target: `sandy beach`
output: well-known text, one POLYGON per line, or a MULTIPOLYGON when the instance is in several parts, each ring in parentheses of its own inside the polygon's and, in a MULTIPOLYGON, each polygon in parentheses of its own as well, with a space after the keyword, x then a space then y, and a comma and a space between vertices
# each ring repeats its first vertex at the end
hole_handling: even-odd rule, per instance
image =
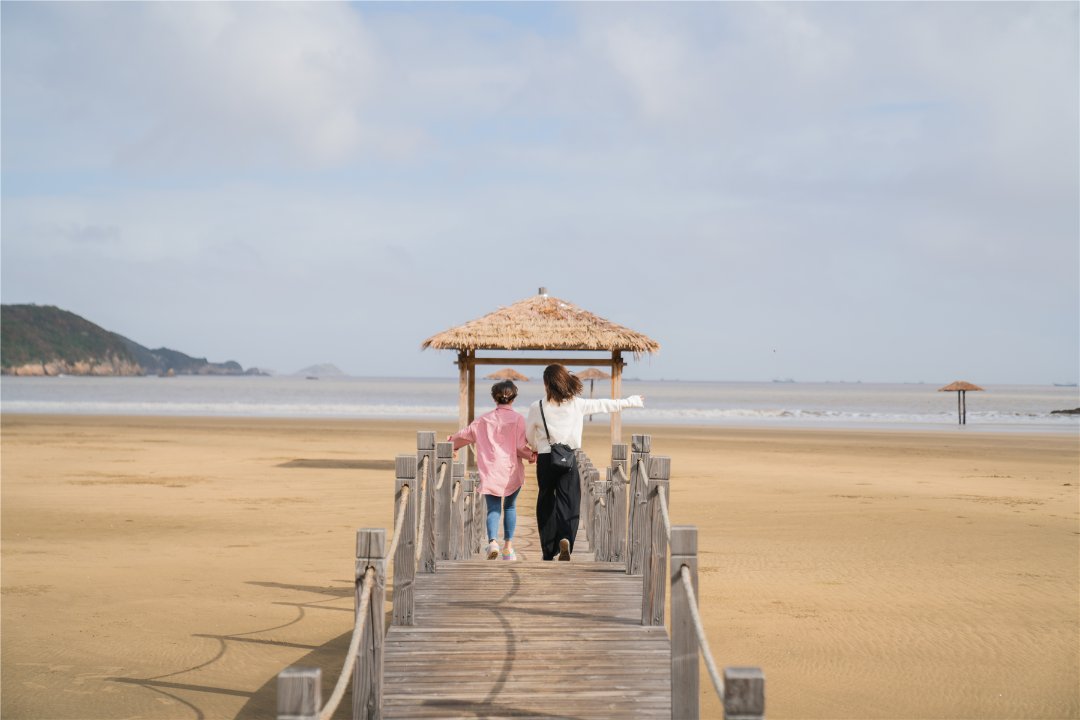
MULTIPOLYGON (((767 711, 770 718, 1080 718, 1080 445, 1073 434, 969 433, 960 428, 925 431, 783 430, 677 426, 641 428, 628 415, 624 433, 651 432, 655 454, 672 457, 671 520, 699 528, 701 605, 713 650, 720 665, 759 665, 767 676, 767 711)), ((329 683, 337 677, 351 630, 353 545, 356 528, 392 525, 393 457, 414 451, 416 430, 454 431, 455 426, 409 421, 328 421, 5 415, 2 426, 2 717, 6 718, 273 718, 275 674, 292 663, 320 665, 329 683)), ((600 465, 608 453, 606 422, 587 425, 585 449, 600 465)), ((720 707, 703 673, 703 717, 720 717, 720 707)), ((533 506, 531 473, 522 509, 533 506)))

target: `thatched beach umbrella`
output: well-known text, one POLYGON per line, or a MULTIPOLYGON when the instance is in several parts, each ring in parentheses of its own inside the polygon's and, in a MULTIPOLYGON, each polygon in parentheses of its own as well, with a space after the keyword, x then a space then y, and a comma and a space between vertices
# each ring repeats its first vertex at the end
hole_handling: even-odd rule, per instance
MULTIPOLYGON (((590 398, 592 398, 594 394, 594 384, 596 379, 610 379, 611 375, 601 370, 594 368, 589 368, 580 373, 576 373, 577 377, 582 380, 588 380, 590 389, 590 398)), ((592 417, 590 414, 589 420, 591 423, 592 417)))
POLYGON ((528 377, 518 372, 511 368, 506 368, 485 376, 485 379, 493 380, 529 381, 528 377))
POLYGON ((590 398, 593 397, 594 382, 598 379, 610 379, 612 375, 596 368, 589 368, 580 373, 575 373, 580 380, 588 380, 590 384, 590 398))
POLYGON ((958 393, 958 412, 959 424, 966 424, 966 391, 985 391, 981 387, 965 381, 956 381, 939 389, 938 392, 948 392, 950 391, 958 393))

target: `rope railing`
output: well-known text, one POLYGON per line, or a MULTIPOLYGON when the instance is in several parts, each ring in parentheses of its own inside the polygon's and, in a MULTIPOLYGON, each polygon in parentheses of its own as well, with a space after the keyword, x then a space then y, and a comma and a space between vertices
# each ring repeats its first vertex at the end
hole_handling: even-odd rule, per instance
POLYGON ((642 575, 642 625, 661 627, 665 625, 666 595, 670 591, 670 622, 672 697, 672 717, 698 718, 700 714, 699 667, 703 659, 713 687, 724 708, 724 717, 745 720, 759 720, 764 717, 764 674, 757 667, 724 667, 721 673, 712 654, 699 609, 695 588, 698 576, 697 529, 691 525, 672 525, 669 494, 671 471, 671 458, 651 455, 651 438, 646 435, 634 435, 631 460, 625 472, 623 466, 628 455, 626 446, 613 450, 612 478, 629 477, 631 505, 627 530, 627 573, 642 575))
POLYGON ((697 598, 693 588, 693 584, 688 566, 682 564, 679 574, 689 601, 688 605, 697 638, 698 646, 719 699, 723 701, 725 696, 723 681, 720 677, 707 640, 698 608, 697 598))
POLYGON ((331 696, 319 714, 319 720, 330 720, 336 711, 352 677, 361 638, 362 637, 375 578, 374 568, 368 567, 365 572, 363 579, 363 586, 360 605, 356 613, 353 632, 345 663, 331 696))
MULTIPOLYGON (((417 456, 399 455, 396 464, 394 531, 388 549, 384 554, 385 531, 381 529, 357 531, 355 598, 357 608, 345 663, 327 703, 321 704, 321 670, 292 667, 278 675, 278 720, 331 720, 353 680, 353 718, 381 717, 384 625, 381 621, 388 561, 394 561, 393 626, 415 624, 414 587, 417 572, 434 573, 436 568, 435 547, 450 548, 449 560, 467 558, 478 549, 471 539, 479 523, 476 475, 464 479, 462 465, 450 462, 450 443, 434 443, 434 432, 419 433, 417 456)), ((748 720, 764 718, 764 677, 759 668, 717 668, 704 628, 695 587, 698 580, 697 529, 689 525, 672 526, 668 496, 671 458, 650 456, 650 437, 635 435, 632 458, 626 445, 613 446, 611 471, 604 482, 584 452, 579 457, 584 491, 591 492, 594 504, 590 520, 583 522, 598 559, 614 560, 613 549, 625 547, 628 573, 642 575, 642 625, 665 626, 665 590, 670 592, 671 691, 672 717, 699 718, 699 663, 702 658, 726 718, 748 720), (632 552, 638 553, 637 572, 630 572, 632 552)))

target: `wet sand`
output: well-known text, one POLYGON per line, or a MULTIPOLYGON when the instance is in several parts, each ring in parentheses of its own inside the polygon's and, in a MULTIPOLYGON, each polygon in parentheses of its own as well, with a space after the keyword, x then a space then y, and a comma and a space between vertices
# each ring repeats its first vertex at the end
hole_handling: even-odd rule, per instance
MULTIPOLYGON (((1080 718, 1080 446, 1073 435, 967 433, 960 427, 929 432, 639 427, 628 413, 624 432, 652 432, 654 453, 672 456, 671 520, 699 526, 701 606, 718 664, 762 666, 766 674, 769 718, 1080 718)), ((418 428, 445 434, 457 428, 424 422, 319 421, 4 415, 2 419, 2 642, 2 716, 6 718, 273 718, 275 674, 290 663, 317 664, 330 684, 341 666, 351 626, 354 529, 392 524, 393 456, 413 449, 418 428)), ((607 454, 605 422, 588 425, 585 448, 599 465, 607 454)), ((702 674, 703 717, 719 717, 719 704, 702 674)), ((534 503, 531 479, 520 505, 525 513, 534 503)))

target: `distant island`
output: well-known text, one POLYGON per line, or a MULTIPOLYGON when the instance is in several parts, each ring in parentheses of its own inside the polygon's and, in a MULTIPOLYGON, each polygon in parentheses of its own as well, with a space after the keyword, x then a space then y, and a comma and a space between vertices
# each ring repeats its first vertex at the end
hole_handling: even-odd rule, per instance
POLYGON ((333 364, 327 363, 312 365, 299 370, 293 376, 302 376, 310 379, 346 377, 345 373, 333 364))
POLYGON ((22 376, 88 375, 96 376, 191 375, 265 375, 257 368, 245 369, 233 360, 220 363, 210 362, 205 358, 195 358, 168 348, 149 349, 125 337, 107 330, 73 313, 55 306, 21 305, 0 305, 0 374, 22 376))

